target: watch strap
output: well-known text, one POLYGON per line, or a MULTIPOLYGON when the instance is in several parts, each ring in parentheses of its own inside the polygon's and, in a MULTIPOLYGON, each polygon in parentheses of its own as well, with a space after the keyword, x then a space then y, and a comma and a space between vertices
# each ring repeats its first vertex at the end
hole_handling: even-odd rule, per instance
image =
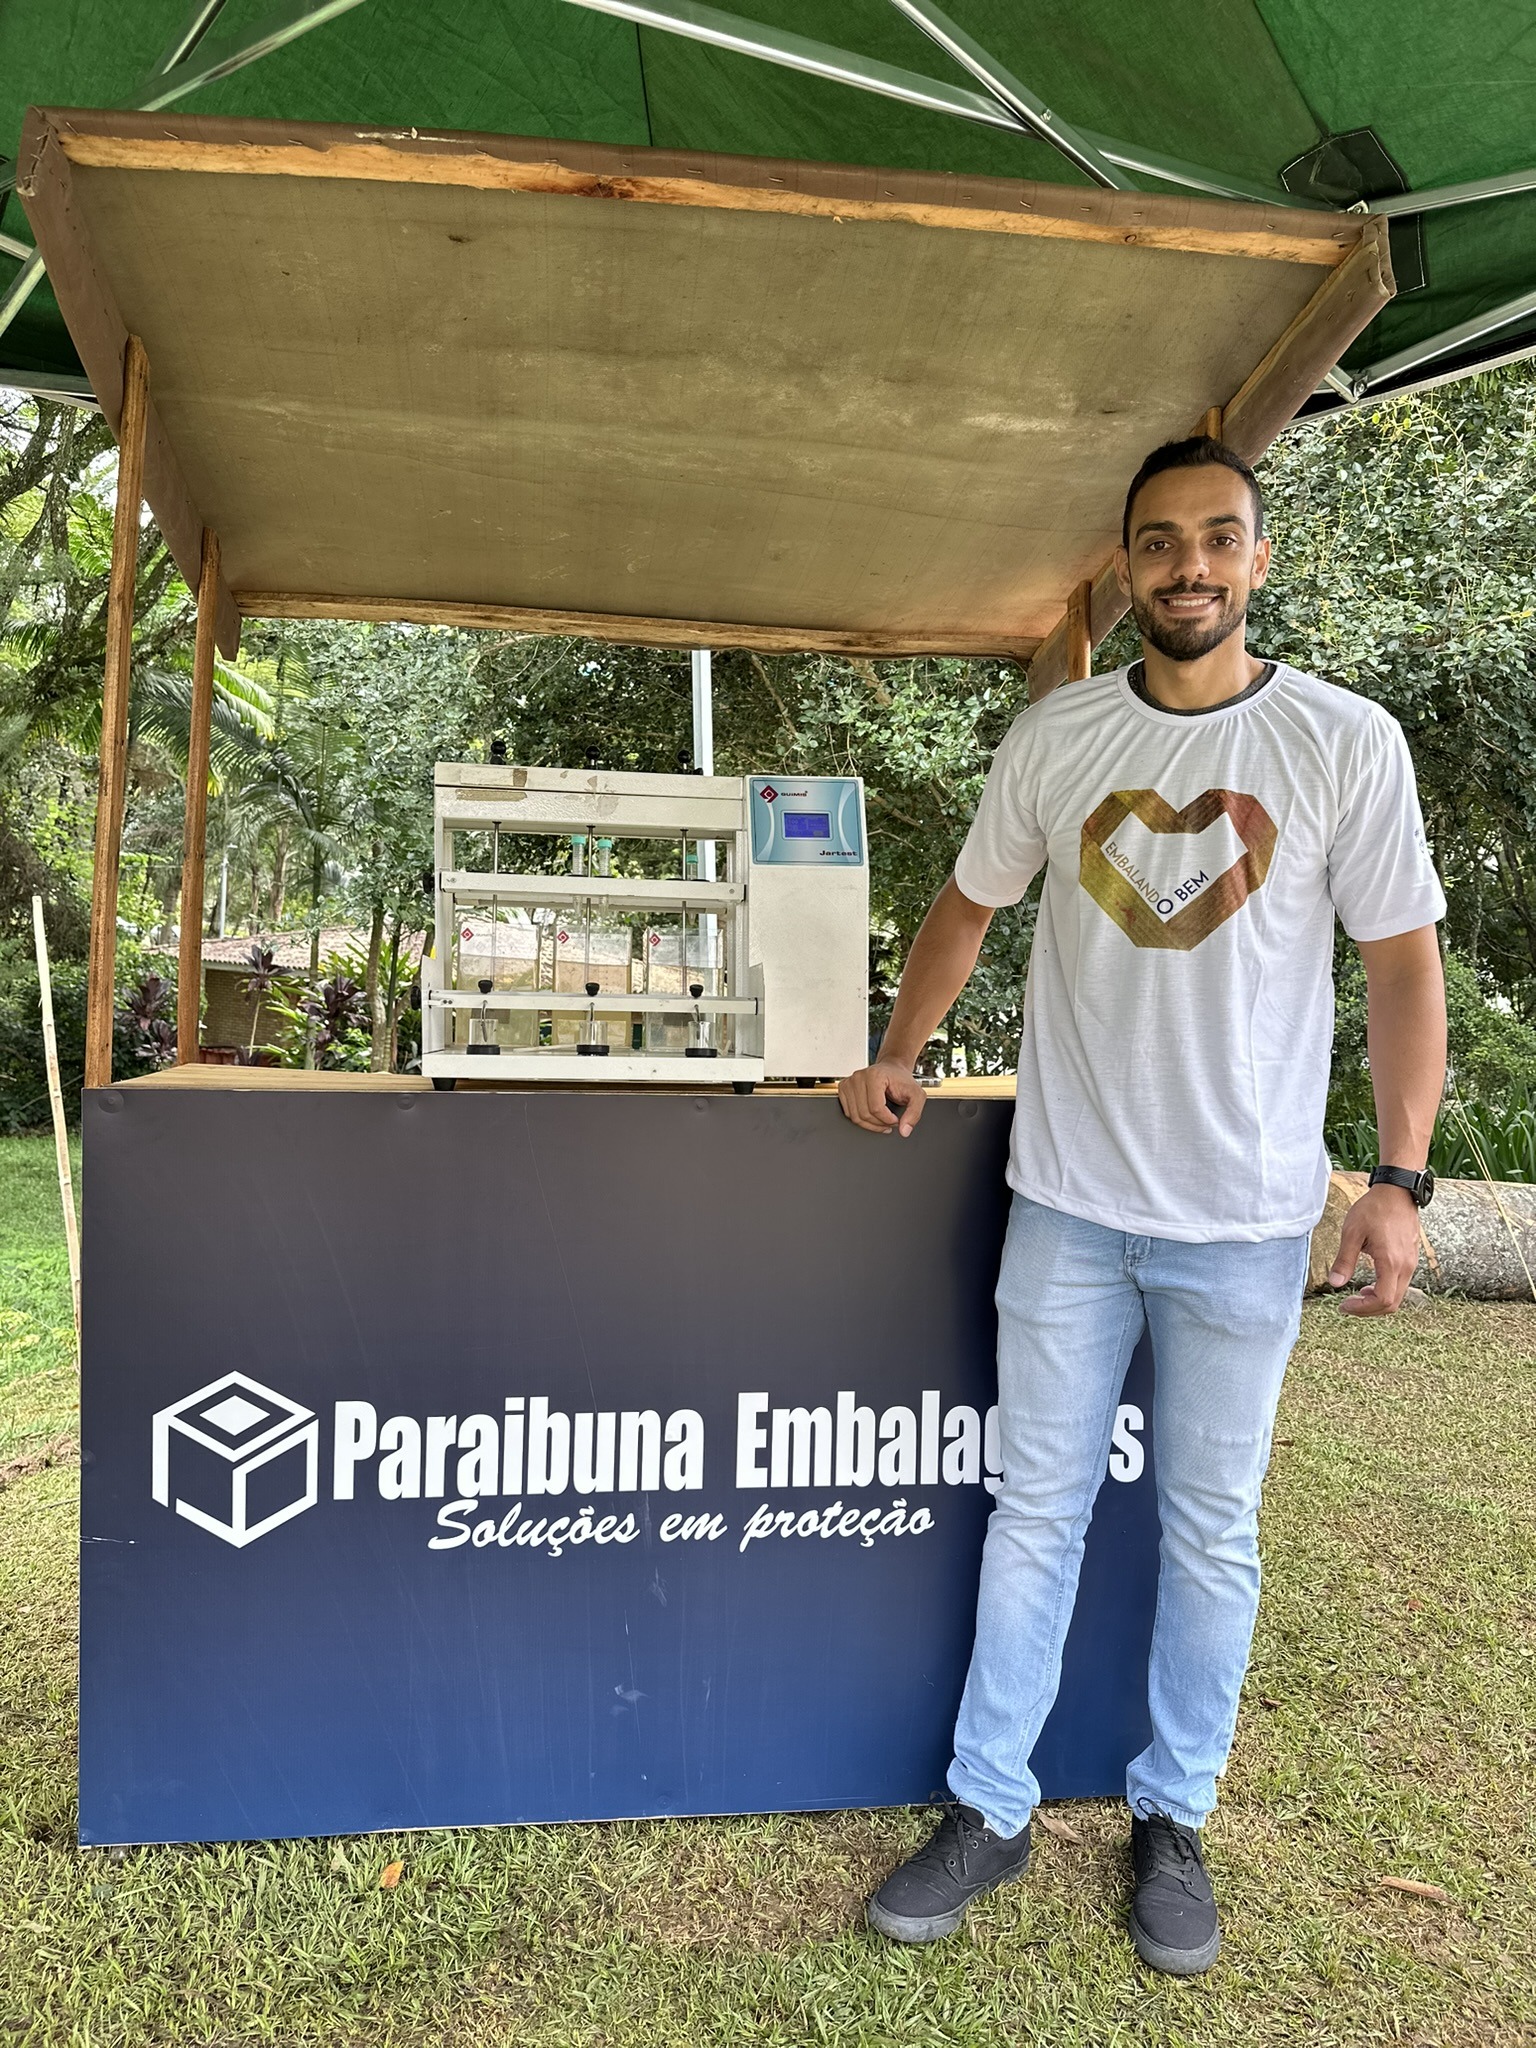
POLYGON ((1388 1184, 1400 1187, 1407 1191, 1420 1207, 1426 1206, 1434 1191, 1434 1176, 1429 1169, 1417 1170, 1388 1165, 1377 1165, 1370 1174, 1368 1185, 1388 1184))

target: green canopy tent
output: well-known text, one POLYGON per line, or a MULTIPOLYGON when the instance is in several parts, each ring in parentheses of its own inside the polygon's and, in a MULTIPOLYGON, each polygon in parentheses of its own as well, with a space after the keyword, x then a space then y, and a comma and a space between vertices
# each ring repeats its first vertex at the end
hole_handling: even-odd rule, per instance
MULTIPOLYGON (((1153 32, 1136 0, 1041 4, 1025 29, 1003 0, 971 0, 962 25, 927 0, 772 0, 754 16, 676 0, 295 0, 264 21, 242 0, 107 7, 97 0, 12 0, 0 34, 0 146, 14 153, 0 229, 0 381, 102 404, 122 445, 92 928, 90 1079, 107 1079, 137 502, 146 495, 200 604, 193 735, 205 721, 215 639, 230 647, 244 615, 447 618, 673 644, 714 640, 874 651, 991 647, 1030 659, 1033 693, 1080 673, 1121 606, 1110 564, 1117 482, 1148 442, 1204 425, 1254 457, 1296 411, 1458 371, 1536 343, 1536 177, 1520 167, 1536 55, 1488 14, 1472 65, 1465 8, 1454 41, 1408 9, 1355 9, 1349 39, 1297 1, 1229 5, 1199 38, 1153 32), (634 405, 614 399, 635 357, 634 405)), ((199 895, 202 842, 193 751, 186 872, 199 895)))
MULTIPOLYGON (((1526 0, 1463 0, 1449 8, 1414 0, 1230 0, 1211 14, 1183 19, 1133 0, 949 0, 947 13, 928 0, 744 0, 723 8, 685 0, 291 0, 273 16, 258 0, 9 0, 0 14, 0 152, 14 160, 27 104, 156 108, 369 126, 434 128, 1175 191, 1374 211, 1390 217, 1397 295, 1355 344, 1309 410, 1431 381, 1536 350, 1536 21, 1526 0)), ((86 395, 89 388, 15 202, 0 212, 0 380, 86 395)))

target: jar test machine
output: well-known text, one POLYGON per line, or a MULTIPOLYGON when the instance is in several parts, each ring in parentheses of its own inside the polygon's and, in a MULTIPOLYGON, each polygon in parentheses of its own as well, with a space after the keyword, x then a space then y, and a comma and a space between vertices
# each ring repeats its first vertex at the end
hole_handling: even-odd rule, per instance
POLYGON ((449 763, 435 769, 435 945, 423 968, 423 1073, 443 1088, 460 1079, 754 1086, 768 1078, 808 1082, 851 1072, 868 1060, 868 868, 862 782, 852 777, 666 775, 449 763))

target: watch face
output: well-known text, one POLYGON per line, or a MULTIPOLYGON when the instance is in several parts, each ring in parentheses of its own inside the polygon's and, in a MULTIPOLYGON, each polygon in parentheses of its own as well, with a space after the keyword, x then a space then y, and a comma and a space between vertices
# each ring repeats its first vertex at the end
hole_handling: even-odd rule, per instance
POLYGON ((1426 1207, 1432 1199, 1436 1186, 1436 1177, 1432 1169, 1426 1168, 1420 1179, 1415 1198, 1420 1209, 1426 1207))

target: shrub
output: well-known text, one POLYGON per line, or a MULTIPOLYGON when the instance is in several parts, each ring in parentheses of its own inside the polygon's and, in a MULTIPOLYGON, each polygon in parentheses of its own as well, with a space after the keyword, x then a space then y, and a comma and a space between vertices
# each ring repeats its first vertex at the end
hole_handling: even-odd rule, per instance
MULTIPOLYGON (((48 1125, 50 1115, 37 968, 30 946, 8 939, 0 942, 0 1133, 12 1135, 48 1125)), ((87 967, 84 960, 63 960, 50 963, 62 1093, 69 1123, 78 1124, 84 1065, 87 967)), ((118 1080, 146 1072, 149 1065, 140 1052, 147 1038, 127 1010, 119 1009, 115 1017, 113 1073, 118 1080)), ((141 1001, 146 983, 158 979, 136 946, 125 942, 119 952, 119 988, 141 1001)), ((157 1017, 174 1016, 175 986, 161 981, 153 1005, 157 1017)), ((159 1045, 164 1034, 151 1030, 148 1041, 159 1045)))

